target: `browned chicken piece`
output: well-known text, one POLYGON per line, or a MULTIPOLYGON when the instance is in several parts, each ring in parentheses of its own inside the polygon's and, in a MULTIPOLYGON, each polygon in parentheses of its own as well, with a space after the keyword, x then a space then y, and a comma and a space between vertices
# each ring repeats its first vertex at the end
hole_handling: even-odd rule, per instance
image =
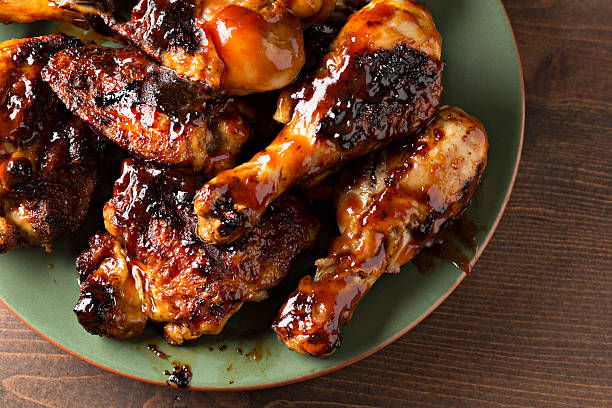
POLYGON ((79 322, 91 333, 117 338, 126 338, 141 334, 147 320, 164 323, 164 338, 173 345, 207 334, 218 334, 232 315, 247 301, 260 301, 266 298, 268 289, 276 285, 284 278, 294 257, 303 249, 313 245, 318 231, 318 224, 301 201, 287 195, 276 201, 252 230, 231 245, 219 246, 202 243, 195 234, 196 217, 193 211, 192 198, 204 179, 179 170, 161 169, 128 158, 123 165, 122 174, 115 184, 114 195, 104 208, 105 225, 108 233, 98 233, 90 242, 91 248, 78 256, 77 263, 81 284, 81 294, 75 309, 79 322))
POLYGON ((237 111, 231 99, 203 83, 183 78, 170 69, 160 66, 133 48, 113 49, 95 46, 67 49, 54 56, 44 72, 44 78, 68 108, 109 140, 141 158, 163 164, 203 170, 210 176, 236 165, 236 158, 250 134, 250 128, 237 111))
POLYGON ((41 77, 41 71, 51 55, 63 49, 80 45, 78 40, 62 35, 52 35, 44 37, 7 41, 0 44, 0 253, 20 247, 41 246, 49 249, 54 239, 74 233, 80 226, 87 212, 91 195, 95 185, 98 172, 99 142, 96 136, 79 120, 69 113, 41 77))
POLYGON ((488 144, 485 130, 478 121, 456 108, 443 108, 429 127, 416 138, 373 154, 367 159, 344 172, 340 181, 336 203, 337 220, 342 234, 333 241, 327 258, 318 260, 316 277, 305 276, 282 308, 273 326, 280 340, 292 350, 324 358, 334 352, 340 344, 340 328, 348 323, 359 302, 383 273, 398 273, 401 265, 410 261, 422 248, 432 244, 440 235, 440 231, 462 214, 479 183, 486 164, 488 144))
POLYGON ((298 73, 304 63, 303 38, 300 21, 285 7, 282 0, 128 0, 53 0, 60 6, 73 9, 87 15, 92 14, 101 17, 108 27, 164 65, 191 79, 203 81, 214 87, 222 87, 232 92, 241 94, 279 89, 290 83, 298 73))
POLYGON ((76 12, 61 9, 53 4, 48 0, 0 0, 0 23, 8 24, 13 22, 24 23, 29 23, 40 20, 63 21, 79 25, 85 24, 84 16, 76 12))
POLYGON ((279 119, 291 118, 275 140, 264 150, 242 165, 219 174, 198 192, 195 202, 195 210, 199 217, 198 234, 205 242, 222 243, 231 242, 253 226, 270 203, 301 179, 316 176, 342 163, 383 147, 393 140, 410 135, 428 122, 438 107, 442 88, 441 77, 440 44, 441 40, 428 11, 409 0, 374 0, 358 12, 352 15, 332 45, 315 74, 297 85, 290 99, 281 104, 279 119))

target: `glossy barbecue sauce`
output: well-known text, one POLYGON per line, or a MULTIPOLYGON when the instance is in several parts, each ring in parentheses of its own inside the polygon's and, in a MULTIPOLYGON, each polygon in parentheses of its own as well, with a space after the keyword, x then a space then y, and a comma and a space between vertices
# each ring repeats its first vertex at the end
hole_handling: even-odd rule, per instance
POLYGON ((169 376, 168 382, 173 383, 180 388, 188 388, 190 384, 192 377, 192 372, 190 367, 188 364, 184 364, 177 362, 173 362, 173 372, 165 371, 164 370, 164 374, 169 376))
POLYGON ((169 356, 160 350, 156 344, 149 344, 147 347, 148 351, 149 350, 158 357, 164 360, 167 360, 169 356))
POLYGON ((261 342, 261 338, 256 338, 256 342, 253 348, 252 348, 244 354, 244 358, 255 360, 253 361, 259 362, 262 358, 271 356, 270 350, 261 342))
POLYGON ((436 258, 451 263, 459 269, 467 273, 471 273, 471 257, 476 253, 477 247, 476 237, 481 230, 474 222, 464 215, 455 222, 443 235, 439 242, 430 247, 423 249, 412 261, 419 273, 426 274, 436 268, 436 258), (467 256, 464 247, 470 251, 472 256, 467 256))

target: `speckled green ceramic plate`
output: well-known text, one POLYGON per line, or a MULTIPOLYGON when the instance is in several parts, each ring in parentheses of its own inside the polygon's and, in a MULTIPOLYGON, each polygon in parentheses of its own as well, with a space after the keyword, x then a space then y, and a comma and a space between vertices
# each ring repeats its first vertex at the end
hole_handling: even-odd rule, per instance
MULTIPOLYGON (((296 275, 273 293, 272 299, 261 304, 248 304, 231 320, 223 335, 206 337, 179 348, 165 345, 155 329, 151 329, 142 337, 128 341, 117 341, 91 336, 79 326, 72 311, 78 292, 77 280, 73 263, 76 253, 85 248, 91 228, 78 237, 59 242, 50 255, 40 249, 20 250, 0 256, 0 297, 5 305, 42 336, 69 352, 96 365, 123 375, 149 382, 164 383, 168 379, 163 373, 173 360, 190 364, 193 371, 192 387, 207 389, 235 389, 260 388, 303 380, 347 365, 383 347, 413 327, 446 298, 466 275, 450 263, 440 262, 426 274, 419 274, 412 265, 407 265, 399 276, 385 276, 375 286, 358 308, 351 323, 343 332, 344 343, 341 350, 328 359, 318 360, 288 351, 268 328, 280 302, 283 292, 295 287, 296 275), (157 357, 146 346, 151 343, 157 343, 160 349, 171 356, 168 362, 157 357)), ((430 9, 444 40, 443 58, 446 62, 444 103, 458 106, 481 119, 488 132, 491 146, 484 180, 469 209, 467 216, 482 228, 476 238, 479 247, 474 253, 466 249, 466 254, 474 263, 490 238, 502 214, 513 184, 521 149, 524 114, 524 99, 520 63, 510 25, 501 2, 493 0, 422 0, 430 9)), ((0 40, 45 34, 54 30, 49 24, 0 26, 0 40)), ((305 258, 296 262, 302 271, 310 267, 312 260, 305 258)), ((101 213, 97 212, 92 218, 101 221, 101 213)))

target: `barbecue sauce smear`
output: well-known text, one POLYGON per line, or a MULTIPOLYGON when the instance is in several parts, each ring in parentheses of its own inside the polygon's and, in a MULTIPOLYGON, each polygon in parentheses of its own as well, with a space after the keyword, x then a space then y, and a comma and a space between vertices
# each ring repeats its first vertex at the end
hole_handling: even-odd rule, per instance
POLYGON ((435 268, 435 260, 438 259, 449 262, 466 273, 471 273, 471 258, 476 252, 478 246, 476 238, 481 229, 471 220, 464 215, 455 222, 443 236, 440 242, 428 248, 423 249, 412 261, 419 273, 423 274, 427 273, 435 268), (471 252, 472 256, 467 255, 461 245, 466 248, 471 252))
POLYGON ((164 374, 169 376, 168 383, 173 383, 180 388, 188 388, 192 377, 191 367, 187 364, 183 364, 178 362, 173 362, 173 372, 165 371, 164 370, 164 374))

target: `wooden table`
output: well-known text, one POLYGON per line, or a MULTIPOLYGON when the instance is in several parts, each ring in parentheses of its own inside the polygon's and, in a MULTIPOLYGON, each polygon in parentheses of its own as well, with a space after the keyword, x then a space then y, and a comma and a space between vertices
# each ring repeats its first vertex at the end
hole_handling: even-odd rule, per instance
POLYGON ((505 0, 522 55, 527 93, 527 121, 523 155, 516 185, 500 227, 470 276, 430 317, 402 338, 376 354, 343 370, 303 383, 269 390, 237 393, 205 393, 157 387, 113 375, 78 360, 39 338, 4 309, 0 307, 0 407, 164 407, 298 408, 383 407, 511 407, 520 406, 555 407, 612 407, 612 36, 610 0, 505 0))

